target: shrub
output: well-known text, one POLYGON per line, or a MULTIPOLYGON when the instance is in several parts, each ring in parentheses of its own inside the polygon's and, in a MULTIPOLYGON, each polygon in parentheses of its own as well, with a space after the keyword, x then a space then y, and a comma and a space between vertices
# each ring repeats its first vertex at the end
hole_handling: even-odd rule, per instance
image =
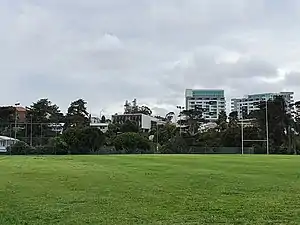
POLYGON ((21 141, 19 141, 9 147, 8 148, 7 154, 8 152, 8 154, 17 155, 24 155, 33 154, 34 152, 34 148, 30 146, 26 143, 21 141))

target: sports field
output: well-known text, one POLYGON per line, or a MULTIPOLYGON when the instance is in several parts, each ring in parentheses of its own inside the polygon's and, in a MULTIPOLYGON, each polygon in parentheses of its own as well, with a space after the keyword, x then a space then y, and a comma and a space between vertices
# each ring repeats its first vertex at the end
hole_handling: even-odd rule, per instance
POLYGON ((32 157, 6 156, 0 157, 0 225, 22 224, 35 225, 51 224, 72 225, 97 224, 252 224, 300 224, 300 158, 296 156, 256 156, 220 155, 216 156, 200 155, 154 155, 147 156, 137 155, 131 156, 77 156, 55 157, 32 157))

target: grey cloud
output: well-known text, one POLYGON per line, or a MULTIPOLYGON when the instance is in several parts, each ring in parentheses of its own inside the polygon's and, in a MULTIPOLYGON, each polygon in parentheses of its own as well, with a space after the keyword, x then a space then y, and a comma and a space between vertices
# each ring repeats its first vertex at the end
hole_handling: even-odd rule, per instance
POLYGON ((85 98, 89 103, 90 108, 97 111, 103 107, 107 114, 122 110, 124 100, 136 97, 141 102, 148 102, 159 111, 164 108, 168 111, 178 104, 184 104, 184 89, 196 87, 211 88, 225 88, 229 98, 233 96, 267 90, 274 91, 291 88, 296 88, 300 85, 295 74, 300 70, 298 56, 300 52, 298 36, 299 15, 297 11, 298 1, 236 0, 221 1, 217 0, 190 0, 182 1, 176 0, 152 1, 142 0, 131 3, 115 0, 85 0, 71 1, 47 0, 11 1, 5 0, 0 2, 0 25, 1 29, 0 44, 0 74, 7 84, 5 91, 9 92, 11 85, 17 88, 1 103, 20 101, 24 104, 28 104, 40 97, 48 97, 59 104, 65 109, 71 101, 79 97, 85 98), (295 71, 285 77, 284 81, 273 82, 269 80, 279 77, 278 70, 295 71))

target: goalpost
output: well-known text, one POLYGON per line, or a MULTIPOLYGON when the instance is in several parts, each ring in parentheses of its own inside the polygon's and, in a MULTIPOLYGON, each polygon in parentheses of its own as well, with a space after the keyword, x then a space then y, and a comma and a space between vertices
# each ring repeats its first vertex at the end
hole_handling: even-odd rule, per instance
POLYGON ((268 156, 269 152, 269 143, 268 126, 267 113, 267 109, 266 112, 266 139, 254 139, 250 140, 248 139, 244 139, 244 122, 248 121, 252 121, 248 119, 241 119, 241 148, 242 146, 241 153, 243 156, 244 152, 244 142, 266 142, 266 152, 268 156))

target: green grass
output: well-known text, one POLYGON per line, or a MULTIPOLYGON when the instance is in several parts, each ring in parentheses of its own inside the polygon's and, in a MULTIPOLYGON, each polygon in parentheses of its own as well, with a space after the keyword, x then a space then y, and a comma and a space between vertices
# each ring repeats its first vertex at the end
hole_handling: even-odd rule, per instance
POLYGON ((51 224, 72 225, 97 224, 252 224, 300 224, 300 158, 295 156, 260 156, 216 155, 212 156, 204 155, 169 155, 131 156, 78 156, 56 157, 0 157, 0 225, 22 224, 35 225, 51 224))

